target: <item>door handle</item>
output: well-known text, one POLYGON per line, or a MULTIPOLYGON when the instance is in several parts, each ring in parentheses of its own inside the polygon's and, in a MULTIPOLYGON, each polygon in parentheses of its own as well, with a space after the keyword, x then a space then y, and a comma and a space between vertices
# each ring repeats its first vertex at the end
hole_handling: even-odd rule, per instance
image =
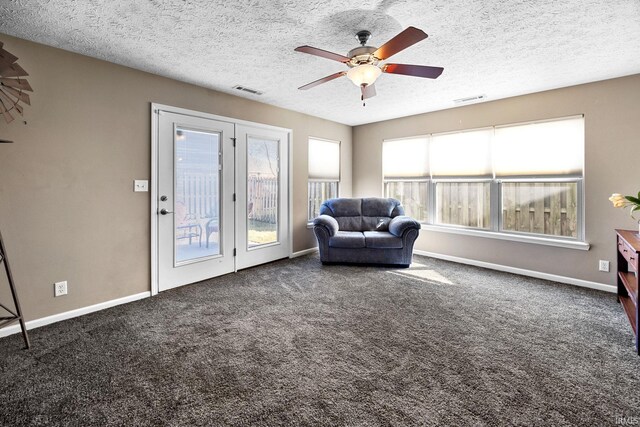
POLYGON ((163 207, 160 211, 161 216, 162 215, 166 215, 170 213, 174 213, 170 211, 168 211, 164 208, 163 207))

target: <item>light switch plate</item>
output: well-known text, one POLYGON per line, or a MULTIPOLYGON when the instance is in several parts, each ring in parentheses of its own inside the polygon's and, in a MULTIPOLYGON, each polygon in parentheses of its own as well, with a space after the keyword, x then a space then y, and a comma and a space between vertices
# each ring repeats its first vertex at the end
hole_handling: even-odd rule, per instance
POLYGON ((148 192, 148 180, 134 180, 134 192, 148 192))

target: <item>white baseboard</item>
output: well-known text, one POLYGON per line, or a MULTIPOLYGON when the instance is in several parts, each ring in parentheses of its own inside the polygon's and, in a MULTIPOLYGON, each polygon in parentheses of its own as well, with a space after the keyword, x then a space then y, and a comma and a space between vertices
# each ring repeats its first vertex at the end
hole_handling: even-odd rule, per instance
MULTIPOLYGON (((151 293, 147 291, 137 294, 104 302, 89 306, 33 320, 26 322, 27 331, 33 329, 50 324, 69 319, 123 304, 146 298, 151 296, 151 293)), ((0 329, 0 338, 13 334, 20 333, 21 331, 19 323, 0 329)))
POLYGON ((316 247, 312 248, 311 248, 296 252, 295 252, 290 255, 290 258, 294 258, 302 256, 313 253, 318 251, 318 248, 316 247))
POLYGON ((414 250, 415 254, 464 264, 521 275, 563 283, 583 287, 599 290, 616 294, 617 290, 616 286, 563 276, 556 275, 552 274, 491 263, 470 259, 447 255, 418 250, 414 250))

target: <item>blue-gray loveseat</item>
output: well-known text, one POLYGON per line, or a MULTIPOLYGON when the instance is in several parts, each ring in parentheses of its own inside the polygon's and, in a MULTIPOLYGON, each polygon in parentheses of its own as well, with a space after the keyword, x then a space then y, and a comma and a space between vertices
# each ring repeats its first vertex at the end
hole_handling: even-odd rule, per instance
POLYGON ((315 234, 318 242, 321 261, 325 264, 336 263, 359 263, 400 265, 407 268, 411 263, 414 243, 419 234, 420 223, 405 215, 400 201, 390 198, 337 198, 324 201, 320 208, 320 215, 313 220, 315 234))

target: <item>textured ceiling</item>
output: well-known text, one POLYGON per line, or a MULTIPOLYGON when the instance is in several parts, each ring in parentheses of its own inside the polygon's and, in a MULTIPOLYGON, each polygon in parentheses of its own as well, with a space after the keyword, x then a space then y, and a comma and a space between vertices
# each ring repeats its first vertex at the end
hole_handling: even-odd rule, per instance
POLYGON ((252 0, 230 1, 190 0, 3 0, 0 4, 0 32, 270 104, 351 125, 360 124, 453 107, 453 100, 483 94, 490 100, 627 75, 640 73, 640 0, 366 0, 356 1, 334 0, 252 0), (346 68, 344 64, 293 51, 296 46, 308 45, 343 54, 358 45, 355 32, 367 28, 373 35, 368 45, 379 46, 408 26, 416 26, 429 34, 429 38, 392 57, 391 62, 441 66, 446 69, 440 78, 433 80, 397 75, 383 74, 376 83, 377 95, 361 107, 359 89, 345 77, 305 91, 299 91, 296 87, 346 68), (231 88, 238 84, 263 91, 261 96, 246 94, 231 88))

